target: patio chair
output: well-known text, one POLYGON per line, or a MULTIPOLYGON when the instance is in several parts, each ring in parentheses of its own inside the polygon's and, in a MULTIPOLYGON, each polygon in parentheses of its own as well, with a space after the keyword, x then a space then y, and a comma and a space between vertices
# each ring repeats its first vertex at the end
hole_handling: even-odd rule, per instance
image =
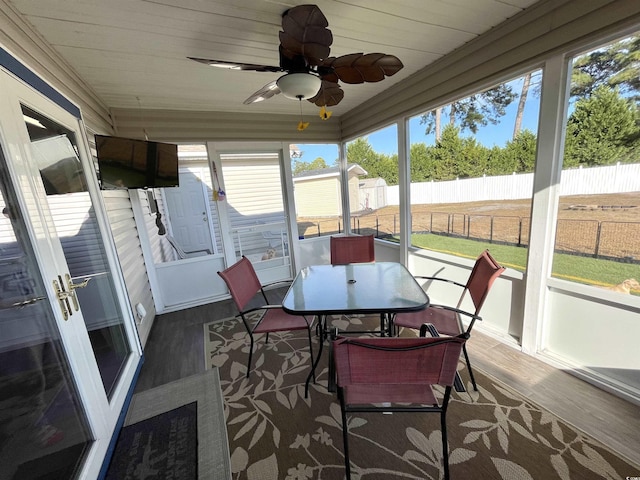
POLYGON ((449 452, 447 439, 446 414, 459 357, 467 336, 466 332, 457 337, 424 338, 425 327, 421 332, 422 337, 402 338, 352 338, 338 337, 332 344, 332 353, 330 378, 334 382, 329 386, 335 391, 336 386, 341 408, 346 478, 350 480, 347 413, 368 412, 428 412, 440 414, 444 475, 445 480, 449 480, 449 452), (433 385, 444 386, 444 396, 434 394, 433 385))
MULTIPOLYGON (((445 335, 454 336, 466 331, 469 336, 475 322, 482 319, 479 315, 485 300, 495 279, 499 277, 505 269, 496 262, 486 249, 477 259, 467 281, 464 285, 454 281, 438 277, 415 276, 416 279, 423 279, 435 281, 443 281, 462 288, 462 293, 456 307, 431 304, 426 310, 397 314, 391 320, 393 326, 399 334, 399 327, 418 329, 425 323, 430 325, 429 331, 434 336, 445 335), (470 295, 475 309, 474 313, 461 310, 460 307, 467 293, 470 295), (465 330, 462 320, 462 316, 468 317, 469 323, 465 330)), ((477 391, 476 383, 465 344, 462 348, 473 387, 477 391)))
MULTIPOLYGON (((330 243, 331 265, 343 265, 351 263, 367 263, 375 261, 374 242, 374 235, 363 236, 357 235, 349 236, 330 236, 330 243)), ((381 335, 384 335, 385 323, 385 316, 381 314, 381 335)), ((354 331, 350 333, 366 333, 362 331, 354 331)), ((344 315, 348 319, 351 317, 344 315)))
POLYGON ((278 282, 262 286, 249 259, 244 256, 237 262, 223 271, 216 272, 225 281, 250 338, 250 346, 246 377, 248 378, 250 374, 255 334, 266 334, 267 343, 270 332, 281 332, 301 330, 307 330, 309 345, 310 363, 313 363, 313 354, 311 334, 311 327, 314 321, 309 322, 306 317, 293 315, 284 312, 280 305, 270 305, 264 289, 269 286, 285 282, 278 282), (256 297, 258 293, 262 294, 265 304, 257 307, 249 307, 249 303, 256 297), (264 311, 257 321, 251 322, 248 317, 249 313, 260 310, 264 311))
POLYGON ((330 236, 331 265, 342 265, 352 263, 366 263, 375 261, 374 242, 374 235, 364 236, 355 235, 351 236, 330 236))

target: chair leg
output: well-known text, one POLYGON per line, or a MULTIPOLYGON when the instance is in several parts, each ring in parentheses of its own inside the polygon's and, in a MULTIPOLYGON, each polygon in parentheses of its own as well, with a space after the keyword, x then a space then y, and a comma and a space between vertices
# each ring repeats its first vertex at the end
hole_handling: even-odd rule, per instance
POLYGON ((345 464, 345 468, 346 480, 350 480, 350 462, 349 458, 348 437, 348 428, 346 412, 344 402, 343 392, 339 387, 338 394, 341 406, 342 423, 344 452, 345 464))
POLYGON ((251 366, 253 350, 254 346, 254 339, 252 334, 249 334, 250 338, 250 348, 248 361, 247 368, 246 378, 249 378, 251 366))
POLYGON ((477 391, 477 387, 473 372, 465 344, 463 344, 463 351, 465 358, 467 366, 472 383, 474 390, 477 391))
POLYGON ((441 431, 442 435, 443 455, 444 480, 449 480, 449 462, 447 434, 446 425, 446 411, 441 411, 441 431))

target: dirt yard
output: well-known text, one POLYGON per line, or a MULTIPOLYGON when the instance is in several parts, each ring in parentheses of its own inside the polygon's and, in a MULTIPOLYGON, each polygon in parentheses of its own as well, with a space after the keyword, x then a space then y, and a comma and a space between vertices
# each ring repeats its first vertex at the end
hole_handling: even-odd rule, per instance
MULTIPOLYGON (((560 198, 559 213, 559 219, 568 219, 631 222, 640 222, 640 191, 635 193, 568 196, 560 198)), ((424 204, 412 206, 412 214, 427 212, 438 212, 502 216, 514 216, 526 218, 530 217, 531 200, 525 199, 523 200, 493 201, 484 201, 464 203, 442 204, 424 204)), ((398 206, 388 206, 371 213, 375 215, 382 216, 398 214, 398 206)))
MULTIPOLYGON (((560 197, 556 247, 562 250, 591 254, 596 251, 603 256, 640 258, 640 192, 632 193, 570 196, 560 197)), ((424 204, 412 206, 413 231, 449 232, 474 238, 487 238, 491 236, 493 240, 526 244, 528 240, 531 200, 490 201, 446 204, 424 204)), ((398 206, 388 206, 374 211, 358 212, 352 216, 352 228, 357 231, 377 233, 381 235, 398 232, 398 206)), ((345 230, 341 218, 298 218, 299 235, 309 237, 330 234, 345 230)))

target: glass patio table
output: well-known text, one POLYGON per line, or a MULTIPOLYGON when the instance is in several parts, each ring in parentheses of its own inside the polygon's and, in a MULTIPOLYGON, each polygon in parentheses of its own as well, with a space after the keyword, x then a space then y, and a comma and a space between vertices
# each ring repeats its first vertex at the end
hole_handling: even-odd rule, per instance
POLYGON ((319 265, 305 267, 298 273, 283 300, 282 307, 287 313, 295 315, 318 315, 321 338, 318 354, 312 364, 312 370, 307 378, 305 389, 306 396, 310 379, 315 376, 315 370, 321 357, 324 340, 328 333, 327 316, 335 314, 363 314, 372 313, 381 315, 381 335, 385 333, 384 321, 388 315, 403 312, 422 310, 429 305, 429 298, 411 274, 402 264, 394 262, 375 262, 341 265, 319 265))

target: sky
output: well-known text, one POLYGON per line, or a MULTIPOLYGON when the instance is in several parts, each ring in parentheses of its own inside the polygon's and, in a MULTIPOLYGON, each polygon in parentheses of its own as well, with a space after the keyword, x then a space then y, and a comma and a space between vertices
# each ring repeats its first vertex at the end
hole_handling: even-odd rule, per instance
MULTIPOLYGON (((518 102, 517 98, 507 108, 505 116, 501 117, 500 124, 481 127, 475 137, 478 142, 490 148, 495 145, 502 146, 512 138, 518 102)), ((376 152, 387 154, 397 154, 397 127, 394 125, 364 136, 376 152)), ((306 144, 298 144, 303 153, 301 161, 310 162, 319 157, 323 157, 329 166, 338 158, 338 145, 306 144)), ((537 132, 540 98, 536 95, 533 80, 529 91, 523 117, 522 128, 537 132)), ((435 134, 425 135, 425 125, 420 125, 419 120, 420 114, 410 120, 409 127, 411 143, 424 143, 432 146, 435 142, 435 134)), ((522 83, 520 79, 511 83, 514 92, 520 93, 522 83)), ((461 132, 462 137, 474 136, 470 131, 461 132)), ((308 127, 313 129, 313 123, 308 127)))

